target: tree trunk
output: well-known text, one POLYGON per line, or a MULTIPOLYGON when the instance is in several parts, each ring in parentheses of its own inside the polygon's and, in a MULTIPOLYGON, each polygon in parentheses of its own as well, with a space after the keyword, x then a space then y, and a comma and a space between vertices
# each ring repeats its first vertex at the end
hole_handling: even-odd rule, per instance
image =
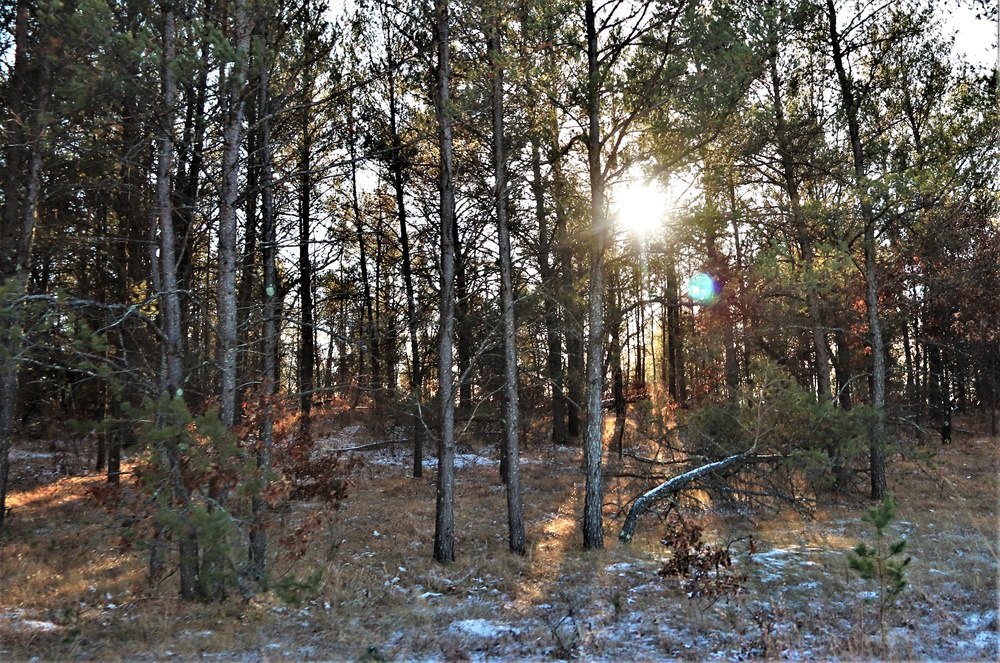
POLYGON ((271 465, 274 425, 273 405, 278 379, 277 354, 277 310, 276 223, 273 198, 273 171, 270 126, 270 109, 268 63, 266 58, 260 63, 258 103, 261 118, 258 130, 261 198, 261 226, 264 280, 263 335, 263 381, 262 385, 264 410, 261 422, 261 440, 256 455, 257 466, 262 476, 263 485, 252 500, 253 519, 249 535, 249 553, 250 573, 257 579, 263 578, 266 571, 267 543, 266 521, 267 515, 267 502, 260 496, 267 485, 267 476, 271 465))
MULTIPOLYGON (((6 132, 10 141, 6 148, 6 172, 3 176, 4 203, 0 241, 0 285, 12 288, 9 293, 10 309, 0 333, 5 346, 0 366, 0 531, 6 515, 6 498, 9 487, 9 455, 17 421, 16 412, 18 396, 18 357, 22 347, 21 304, 17 300, 27 292, 28 279, 31 272, 32 244, 41 189, 42 152, 52 76, 48 57, 41 54, 37 71, 32 67, 28 52, 31 40, 28 33, 31 11, 27 2, 18 2, 16 6, 14 67, 12 77, 11 119, 6 132)), ((45 23, 41 19, 34 39, 45 47, 49 46, 45 23)))
POLYGON ((455 415, 453 369, 453 341, 455 329, 455 285, 456 243, 454 221, 454 190, 452 157, 453 141, 452 111, 449 90, 450 68, 448 0, 436 0, 434 6, 438 55, 436 71, 436 110, 439 132, 440 160, 440 177, 441 287, 439 338, 439 392, 441 411, 441 431, 439 440, 434 551, 434 559, 441 564, 455 561, 454 532, 454 457, 455 453, 454 424, 455 415))
POLYGON ((370 388, 378 385, 379 358, 378 354, 379 344, 374 319, 372 293, 368 265, 367 246, 357 184, 357 157, 355 139, 356 135, 353 102, 353 97, 347 111, 348 121, 351 186, 351 205, 359 251, 359 264, 363 293, 364 331, 362 335, 363 340, 359 348, 359 369, 358 380, 360 388, 370 388), (363 368, 367 354, 370 375, 365 376, 363 368))
POLYGON ((489 48, 493 77, 493 106, 492 110, 494 171, 496 183, 495 203, 497 216, 501 290, 505 391, 504 405, 505 449, 507 468, 505 479, 507 496, 509 549, 520 555, 525 555, 525 534, 521 503, 521 491, 519 475, 519 437, 520 431, 517 359, 517 334, 514 305, 510 231, 507 216, 507 188, 506 161, 504 151, 504 107, 503 74, 499 9, 493 19, 489 48))
MULTIPOLYGON (((310 256, 312 187, 312 134, 310 126, 310 112, 307 106, 302 109, 300 116, 302 132, 298 166, 299 190, 299 224, 298 249, 299 277, 298 281, 301 316, 298 351, 298 389, 300 396, 300 434, 308 437, 311 433, 311 410, 314 387, 315 343, 315 315, 312 290, 312 265, 310 256)), ((309 87, 310 95, 312 86, 310 81, 309 87)))
MULTIPOLYGON (((259 288, 260 279, 258 262, 261 251, 258 244, 262 240, 257 232, 261 229, 258 224, 261 183, 260 132, 261 124, 265 119, 257 99, 251 96, 246 104, 247 126, 254 129, 247 131, 247 146, 246 191, 244 203, 245 226, 243 248, 239 268, 240 272, 236 295, 237 307, 237 367, 236 382, 239 387, 237 397, 241 403, 244 396, 241 390, 259 378, 260 366, 257 360, 260 354, 258 335, 253 332, 255 303, 263 298, 259 288)), ((248 85, 250 89, 258 89, 261 84, 260 73, 254 72, 255 79, 248 85)), ((240 419, 242 414, 237 408, 236 419, 240 419)))
POLYGON ((627 410, 622 354, 621 328, 623 323, 621 300, 621 276, 619 270, 614 270, 609 277, 610 285, 608 312, 608 321, 610 341, 608 362, 610 366, 612 375, 612 394, 615 419, 613 435, 610 448, 616 450, 619 458, 623 458, 623 441, 627 410))
MULTIPOLYGON (((218 331, 220 374, 220 420, 225 429, 232 429, 237 417, 237 351, 238 312, 236 295, 237 253, 237 206, 239 191, 239 158, 243 138, 244 92, 246 85, 246 62, 249 55, 249 33, 246 0, 234 0, 235 57, 227 76, 220 76, 220 96, 225 102, 218 240, 218 331)), ((206 598, 213 600, 225 599, 226 542, 218 542, 205 548, 203 563, 203 576, 206 598)), ((209 491, 213 510, 227 509, 228 491, 223 481, 212 482, 209 491)))
POLYGON ((547 350, 546 365, 551 392, 551 407, 552 443, 557 444, 565 444, 567 440, 566 419, 566 397, 564 391, 562 356, 562 348, 557 301, 559 285, 551 261, 551 238, 548 227, 544 198, 544 183, 542 177, 540 147, 537 137, 533 134, 531 140, 531 154, 532 174, 531 189, 534 197, 536 222, 538 226, 538 266, 543 288, 544 304, 544 318, 546 329, 547 350))
POLYGON ((856 98, 853 82, 847 73, 834 0, 827 0, 830 42, 843 105, 847 119, 854 167, 855 186, 859 200, 864 231, 863 236, 863 261, 862 272, 866 282, 865 299, 869 328, 872 362, 872 403, 875 419, 872 427, 870 447, 871 500, 881 501, 887 493, 887 484, 884 451, 887 438, 885 416, 886 365, 879 307, 879 291, 877 262, 876 225, 877 221, 867 190, 867 170, 861 136, 859 113, 859 102, 856 98))
POLYGON ((583 524, 584 548, 603 548, 603 500, 602 465, 603 443, 603 369, 604 263, 609 231, 606 216, 604 194, 604 177, 601 161, 600 112, 600 78, 595 10, 593 0, 586 0, 585 18, 586 24, 588 64, 587 106, 589 123, 587 139, 589 175, 591 194, 591 224, 590 269, 586 377, 587 401, 587 419, 584 449, 585 489, 583 524))
MULTIPOLYGON (((159 259, 153 265, 160 288, 164 337, 165 378, 163 382, 169 399, 183 398, 183 379, 181 317, 178 288, 176 248, 171 197, 171 169, 173 158, 172 125, 176 91, 172 70, 175 57, 175 19, 172 7, 168 5, 164 8, 162 29, 161 98, 162 106, 158 142, 156 190, 159 259)), ((187 516, 181 515, 182 521, 178 541, 178 571, 181 597, 186 600, 192 600, 200 596, 199 575, 199 545, 194 529, 187 516)), ((175 499, 184 514, 190 502, 190 491, 180 474, 182 470, 176 441, 167 440, 164 445, 167 468, 175 499)), ((161 554, 156 545, 151 554, 151 571, 156 565, 156 558, 161 554)))
POLYGON ((245 63, 249 49, 249 35, 246 12, 246 0, 235 0, 235 10, 236 54, 228 76, 220 80, 220 94, 225 100, 225 123, 223 129, 222 173, 220 199, 218 251, 219 256, 218 311, 219 358, 220 364, 220 419, 227 428, 231 428, 236 418, 237 396, 236 371, 237 343, 237 312, 236 289, 237 255, 237 202, 239 191, 239 158, 243 134, 245 63))
POLYGON ((683 337, 683 329, 681 323, 680 290, 675 257, 672 252, 668 257, 666 284, 668 305, 667 314, 667 360, 668 364, 667 377, 668 391, 673 401, 679 404, 687 401, 686 394, 683 337))
MULTIPOLYGON (((195 100, 188 106, 184 138, 179 144, 187 146, 186 157, 178 156, 176 183, 171 196, 176 203, 173 214, 175 242, 180 249, 176 265, 177 281, 180 292, 194 289, 196 242, 198 235, 196 216, 201 184, 207 130, 206 107, 209 91, 209 64, 212 47, 210 39, 204 38, 201 47, 201 62, 205 63, 199 72, 196 89, 192 90, 190 84, 186 85, 188 97, 195 100)), ((194 390, 203 399, 209 380, 197 377, 208 372, 202 366, 210 366, 207 315, 196 315, 193 319, 190 313, 191 297, 180 297, 178 303, 180 314, 180 338, 191 339, 188 348, 197 350, 198 354, 190 350, 184 354, 186 383, 194 383, 194 390)), ((206 0, 204 12, 210 16, 211 2, 206 0)))
POLYGON ((577 299, 576 286, 576 274, 573 257, 574 251, 569 239, 567 213, 563 200, 567 188, 561 166, 558 145, 556 145, 553 164, 555 217, 556 222, 555 235, 559 251, 561 267, 560 301, 562 308, 562 320, 565 339, 567 359, 566 382, 566 408, 568 441, 578 441, 581 435, 581 420, 580 413, 584 397, 584 376, 585 372, 582 333, 582 311, 577 299))
POLYGON ((456 272, 455 279, 455 303, 456 331, 455 346, 459 377, 459 408, 467 415, 472 412, 473 384, 472 374, 473 340, 470 326, 471 320, 469 313, 468 282, 466 259, 460 237, 457 216, 453 210, 453 235, 455 247, 456 272))
POLYGON ((398 102, 394 78, 395 64, 391 49, 387 49, 389 59, 387 64, 389 91, 389 125, 393 150, 389 164, 400 230, 401 256, 401 264, 406 298, 407 324, 410 347, 410 386, 415 410, 412 421, 413 467, 413 478, 422 478, 424 425, 422 407, 423 368, 419 345, 419 323, 417 318, 416 299, 412 271, 412 259, 409 240, 409 234, 405 201, 405 171, 407 164, 402 153, 403 147, 398 125, 398 102))

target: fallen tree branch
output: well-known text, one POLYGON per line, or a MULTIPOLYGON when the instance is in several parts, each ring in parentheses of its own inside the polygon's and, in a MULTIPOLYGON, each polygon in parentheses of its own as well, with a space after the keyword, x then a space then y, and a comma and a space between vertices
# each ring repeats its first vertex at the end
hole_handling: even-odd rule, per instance
POLYGON ((733 455, 719 461, 701 466, 670 479, 640 496, 633 504, 625 520, 619 535, 619 541, 626 545, 631 543, 639 517, 649 510, 654 503, 666 496, 677 492, 695 480, 707 474, 742 464, 752 458, 752 449, 744 453, 733 455))

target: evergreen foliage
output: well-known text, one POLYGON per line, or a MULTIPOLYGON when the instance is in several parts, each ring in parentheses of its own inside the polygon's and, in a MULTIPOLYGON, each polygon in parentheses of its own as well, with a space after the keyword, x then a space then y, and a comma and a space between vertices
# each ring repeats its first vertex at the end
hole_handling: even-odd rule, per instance
POLYGON ((886 530, 897 515, 893 495, 888 495, 880 505, 871 508, 863 520, 873 525, 876 531, 876 541, 874 547, 865 542, 859 542, 852 552, 848 554, 848 564, 862 579, 875 581, 879 589, 879 614, 900 595, 907 586, 906 569, 912 558, 904 555, 908 543, 904 537, 894 542, 886 542, 886 530))

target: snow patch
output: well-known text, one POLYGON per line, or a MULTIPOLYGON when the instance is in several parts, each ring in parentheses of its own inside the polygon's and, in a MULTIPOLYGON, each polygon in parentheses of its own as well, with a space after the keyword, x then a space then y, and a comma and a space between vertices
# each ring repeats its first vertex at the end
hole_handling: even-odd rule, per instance
POLYGON ((47 621, 24 620, 15 623, 15 628, 18 630, 32 630, 46 632, 57 631, 59 627, 55 624, 47 621))
POLYGON ((453 622, 449 627, 448 631, 483 638, 496 638, 507 633, 516 633, 517 629, 484 619, 470 619, 453 622))

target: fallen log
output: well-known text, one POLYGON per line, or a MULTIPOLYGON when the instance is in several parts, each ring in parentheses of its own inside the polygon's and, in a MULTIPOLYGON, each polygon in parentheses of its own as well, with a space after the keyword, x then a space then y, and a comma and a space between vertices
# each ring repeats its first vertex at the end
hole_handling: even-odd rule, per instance
POLYGON ((695 480, 710 473, 723 470, 747 462, 752 456, 752 450, 728 457, 719 461, 704 465, 672 478, 640 496, 633 504, 626 517, 621 531, 619 535, 619 541, 626 545, 631 543, 639 517, 649 510, 654 503, 667 496, 677 492, 695 480))

